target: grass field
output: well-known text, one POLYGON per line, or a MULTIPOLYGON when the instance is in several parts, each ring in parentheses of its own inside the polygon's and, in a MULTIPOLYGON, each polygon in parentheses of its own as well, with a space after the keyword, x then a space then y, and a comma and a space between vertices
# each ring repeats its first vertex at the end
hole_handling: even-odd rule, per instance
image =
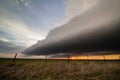
POLYGON ((66 60, 33 60, 17 59, 15 64, 13 64, 11 59, 0 59, 0 80, 120 80, 120 61, 69 61, 69 62, 66 60))

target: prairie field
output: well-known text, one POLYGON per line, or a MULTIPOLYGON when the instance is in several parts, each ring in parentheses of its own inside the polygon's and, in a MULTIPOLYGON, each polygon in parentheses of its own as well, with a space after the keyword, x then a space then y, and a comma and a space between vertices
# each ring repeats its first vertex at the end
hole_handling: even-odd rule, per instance
POLYGON ((97 61, 93 60, 89 61, 77 60, 69 60, 71 61, 63 60, 41 60, 35 59, 37 60, 27 59, 17 59, 15 63, 16 64, 13 64, 12 59, 0 59, 0 80, 120 80, 120 61, 97 61))

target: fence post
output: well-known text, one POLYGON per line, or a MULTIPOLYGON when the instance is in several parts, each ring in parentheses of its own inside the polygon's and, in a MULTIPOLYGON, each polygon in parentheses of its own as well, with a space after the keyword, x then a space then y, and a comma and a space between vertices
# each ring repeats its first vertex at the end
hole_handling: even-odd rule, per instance
POLYGON ((105 55, 103 55, 103 59, 105 60, 105 55))
POLYGON ((17 53, 16 53, 13 59, 13 64, 15 64, 16 56, 17 58, 17 53))
POLYGON ((70 59, 69 60, 70 56, 68 52, 68 63, 70 59))
POLYGON ((87 55, 87 60, 89 60, 89 55, 87 55))
POLYGON ((46 63, 48 55, 46 53, 45 58, 45 63, 46 63))
POLYGON ((47 59, 48 55, 46 54, 44 59, 45 67, 47 63, 47 59))

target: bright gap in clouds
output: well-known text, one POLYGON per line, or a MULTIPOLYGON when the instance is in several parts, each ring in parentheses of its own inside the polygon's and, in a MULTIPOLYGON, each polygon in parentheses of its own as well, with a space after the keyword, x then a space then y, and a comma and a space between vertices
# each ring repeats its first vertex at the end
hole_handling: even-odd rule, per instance
POLYGON ((7 42, 14 43, 19 46, 30 46, 34 44, 39 40, 41 40, 45 38, 48 32, 51 28, 53 28, 59 24, 64 17, 65 5, 64 0, 51 0, 53 1, 45 0, 12 0, 13 1, 7 0, 1 0, 0 3, 0 18, 1 16, 0 23, 0 40, 7 42))

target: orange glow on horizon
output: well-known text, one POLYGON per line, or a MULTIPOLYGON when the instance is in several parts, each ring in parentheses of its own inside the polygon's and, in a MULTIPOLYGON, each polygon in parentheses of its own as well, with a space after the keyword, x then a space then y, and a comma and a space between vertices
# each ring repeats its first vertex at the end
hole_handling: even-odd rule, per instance
MULTIPOLYGON (((114 55, 94 55, 80 56, 73 56, 69 57, 70 60, 105 60, 103 59, 108 60, 120 60, 120 54, 116 54, 114 55)), ((67 59, 69 58, 67 57, 65 58, 54 58, 57 59, 67 59)))
POLYGON ((73 56, 69 58, 74 60, 75 59, 81 59, 94 60, 105 60, 103 59, 108 60, 120 59, 120 55, 89 55, 85 56, 73 56))

